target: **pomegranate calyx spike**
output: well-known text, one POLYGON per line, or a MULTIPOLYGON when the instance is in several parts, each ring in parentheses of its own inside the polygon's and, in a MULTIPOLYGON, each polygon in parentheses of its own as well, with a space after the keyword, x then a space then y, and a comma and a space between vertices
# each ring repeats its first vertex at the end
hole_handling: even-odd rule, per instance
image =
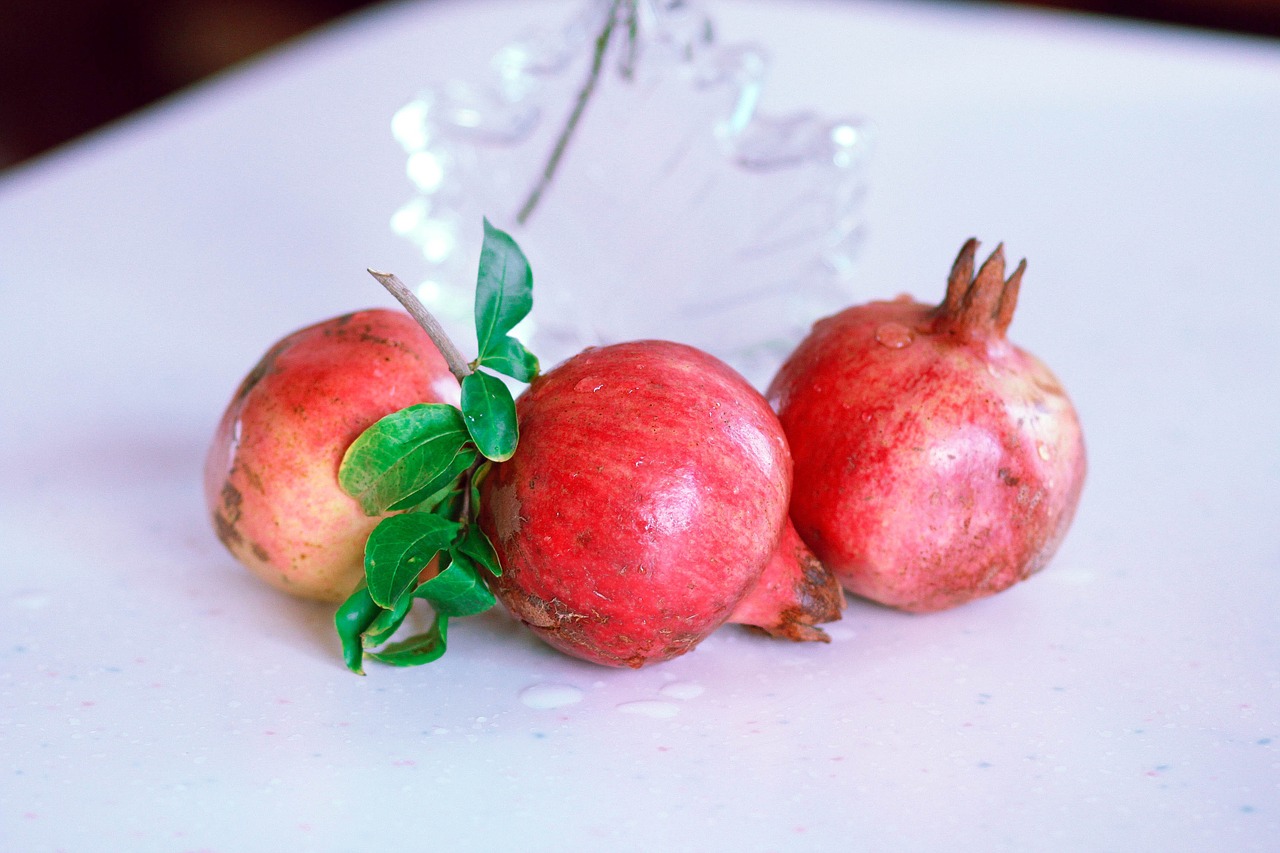
POLYGON ((995 249, 978 271, 966 301, 965 312, 970 314, 977 323, 989 320, 993 321, 996 315, 1001 294, 1004 288, 1005 261, 1002 242, 995 249))
POLYGON ((972 283, 976 252, 980 244, 977 239, 971 237, 965 242, 957 256, 949 275, 946 294, 940 313, 944 316, 957 316, 960 311, 972 283))
POLYGON ((1015 270, 1006 281, 1002 292, 995 320, 995 329, 998 334, 1004 335, 1011 323, 1016 307, 1021 283, 1026 267, 1026 260, 1022 259, 1015 270))

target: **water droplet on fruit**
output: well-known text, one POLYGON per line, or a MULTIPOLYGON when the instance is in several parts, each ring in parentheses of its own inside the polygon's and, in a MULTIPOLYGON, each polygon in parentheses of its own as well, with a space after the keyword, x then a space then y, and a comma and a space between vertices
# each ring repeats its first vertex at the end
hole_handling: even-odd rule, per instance
POLYGON ((675 717, 679 712, 678 705, 668 702, 653 700, 639 700, 619 704, 616 709, 624 713, 659 719, 669 719, 675 717))
POLYGON ((659 692, 664 696, 671 698, 682 700, 687 700, 695 698, 704 692, 704 688, 700 685, 693 682, 685 681, 674 681, 662 687, 659 692))
POLYGON ((595 377, 587 377, 575 383, 574 390, 580 392, 595 392, 603 388, 605 383, 601 380, 595 377))
POLYGON ((1045 461, 1049 461, 1052 454, 1050 449, 1046 443, 1037 443, 1037 452, 1041 459, 1045 461))
POLYGON ((538 683, 525 688, 519 695, 520 701, 528 707, 538 709, 554 709, 578 703, 583 697, 583 691, 571 685, 555 683, 538 683))
POLYGON ((911 344, 913 340, 912 332, 906 327, 899 323, 891 322, 882 325, 875 331, 875 338, 878 343, 892 349, 901 349, 911 344))

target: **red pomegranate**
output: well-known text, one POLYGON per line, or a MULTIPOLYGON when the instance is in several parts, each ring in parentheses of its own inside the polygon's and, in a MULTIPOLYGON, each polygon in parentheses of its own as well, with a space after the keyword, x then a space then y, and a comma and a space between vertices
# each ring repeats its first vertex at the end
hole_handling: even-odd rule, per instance
POLYGON ((1006 339, 1026 261, 1006 280, 1002 248, 998 247, 974 277, 976 240, 965 243, 951 272, 944 301, 935 307, 904 297, 853 307, 817 323, 777 374, 767 394, 785 429, 796 465, 790 514, 802 539, 852 593, 911 612, 937 611, 1001 591, 1045 567, 1067 532, 1080 497, 1087 468, 1079 417, 1062 386, 1042 362, 1006 339))
POLYGON ((791 461, 781 426, 762 395, 722 362, 694 348, 670 342, 641 341, 586 350, 537 378, 517 402, 521 442, 512 459, 495 465, 482 484, 480 522, 499 554, 504 573, 491 583, 498 600, 549 644, 568 654, 604 665, 638 667, 686 653, 727 620, 755 625, 776 636, 797 640, 826 640, 815 624, 839 618, 843 600, 838 584, 789 531, 787 505, 791 483, 791 461))

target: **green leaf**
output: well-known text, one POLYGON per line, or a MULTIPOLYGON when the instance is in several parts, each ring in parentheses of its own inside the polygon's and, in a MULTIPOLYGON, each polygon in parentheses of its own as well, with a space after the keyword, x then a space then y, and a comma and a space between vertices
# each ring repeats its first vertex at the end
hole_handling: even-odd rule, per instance
POLYGON ((383 609, 363 632, 361 638, 362 645, 367 649, 380 645, 388 640, 396 632, 407 616, 414 600, 412 596, 401 596, 394 609, 383 609))
POLYGON ((443 498, 431 511, 437 514, 446 514, 449 508, 456 505, 448 499, 454 494, 453 490, 446 492, 443 488, 433 492, 429 491, 442 483, 449 486, 456 482, 459 476, 477 460, 479 453, 474 447, 468 445, 459 449, 454 458, 442 472, 431 479, 427 486, 392 504, 388 509, 392 511, 409 510, 443 493, 443 498), (430 494, 430 498, 423 497, 430 494))
POLYGON ((388 517, 381 521, 369 536, 365 548, 365 571, 369 592, 374 602, 388 609, 396 609, 401 596, 412 587, 424 567, 438 552, 448 549, 459 533, 459 524, 432 513, 407 513, 388 517))
POLYGON ((464 489, 462 480, 460 476, 455 478, 446 485, 426 498, 407 507, 400 507, 415 512, 430 512, 452 519, 457 518, 460 498, 464 489))
POLYGON ((479 266, 474 310, 479 354, 479 362, 483 363, 495 345, 499 345, 515 325, 527 316, 532 307, 532 273, 526 258, 512 237, 491 225, 486 218, 484 222, 484 234, 479 266))
POLYGON ((448 617, 443 615, 437 615, 432 627, 426 632, 396 643, 391 644, 376 652, 368 652, 369 656, 389 665, 400 666, 411 666, 429 663, 438 659, 445 653, 448 617))
POLYGON ((340 605, 335 615, 335 625, 342 643, 343 653, 347 667, 353 672, 363 675, 363 660, 364 648, 362 636, 384 611, 372 598, 366 585, 363 584, 340 605))
POLYGON ((497 461, 505 461, 513 455, 518 442, 518 429, 514 401, 509 390, 501 380, 490 374, 477 371, 466 376, 461 383, 461 402, 463 419, 473 441, 485 457, 497 461))
POLYGON ((363 432, 345 452, 338 474, 339 484, 350 495, 357 500, 367 515, 378 515, 390 509, 412 505, 442 488, 470 464, 461 462, 467 451, 464 446, 468 440, 467 426, 457 408, 443 403, 414 405, 382 418, 363 432))
POLYGON ((437 505, 434 513, 451 520, 458 519, 462 511, 464 489, 459 488, 451 491, 441 503, 437 505))
POLYGON ((476 518, 481 503, 480 494, 481 485, 491 472, 493 465, 492 461, 486 460, 478 465, 470 476, 471 500, 471 513, 472 519, 476 518))
POLYGON ((496 551, 489 538, 476 523, 472 523, 467 526, 463 537, 455 543, 450 552, 456 559, 459 555, 463 555, 474 563, 490 572, 495 577, 502 575, 502 567, 496 551))
POLYGON ((523 382, 529 382, 538 374, 540 367, 538 359, 515 337, 505 336, 499 340, 492 342, 491 346, 481 356, 476 363, 523 382))
POLYGON ((496 598, 480 578, 474 563, 462 553, 452 551, 453 560, 445 570, 417 587, 413 594, 414 598, 422 598, 428 601, 437 614, 445 616, 468 616, 483 612, 496 604, 496 598))

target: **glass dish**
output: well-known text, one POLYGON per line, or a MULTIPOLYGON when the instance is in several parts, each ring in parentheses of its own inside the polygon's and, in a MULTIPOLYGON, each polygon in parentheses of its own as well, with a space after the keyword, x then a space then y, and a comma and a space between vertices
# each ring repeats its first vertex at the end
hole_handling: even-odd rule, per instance
POLYGON ((535 275, 535 311, 517 332, 549 366, 585 347, 647 337, 689 342, 726 360, 759 386, 814 320, 850 303, 853 264, 861 237, 871 128, 862 118, 827 119, 809 111, 774 117, 756 110, 768 66, 764 49, 754 44, 720 45, 712 20, 693 4, 669 0, 592 0, 564 25, 530 34, 496 52, 486 79, 433 84, 395 114, 391 130, 405 151, 414 194, 391 218, 392 229, 420 248, 424 268, 401 273, 452 333, 466 340, 483 217, 514 235, 528 256, 535 275))

